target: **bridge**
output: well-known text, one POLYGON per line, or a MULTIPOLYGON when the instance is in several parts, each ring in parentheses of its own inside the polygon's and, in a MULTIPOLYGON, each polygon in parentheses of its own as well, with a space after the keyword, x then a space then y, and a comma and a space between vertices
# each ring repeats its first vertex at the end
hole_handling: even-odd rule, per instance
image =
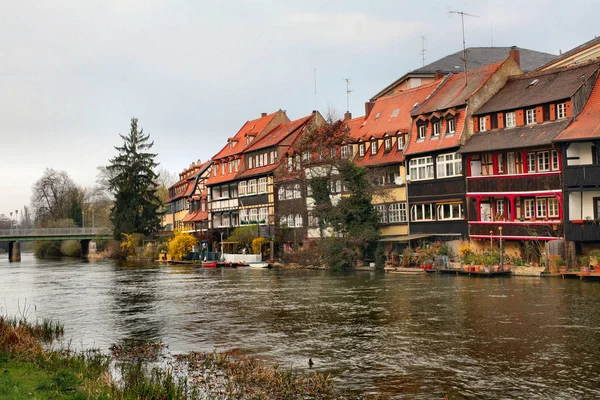
POLYGON ((89 228, 44 228, 22 229, 17 228, 13 229, 4 229, 0 230, 0 242, 9 242, 9 261, 20 261, 20 242, 29 241, 51 241, 74 240, 79 240, 82 247, 82 255, 85 259, 89 253, 89 242, 93 240, 107 240, 113 238, 111 229, 103 227, 93 227, 89 228))

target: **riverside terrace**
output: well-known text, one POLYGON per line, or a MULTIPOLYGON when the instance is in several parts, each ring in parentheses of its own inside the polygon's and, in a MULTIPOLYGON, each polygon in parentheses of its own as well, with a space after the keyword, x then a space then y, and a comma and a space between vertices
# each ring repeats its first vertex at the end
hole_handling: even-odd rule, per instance
POLYGON ((89 252, 89 242, 92 240, 107 240, 112 238, 112 236, 110 228, 100 227, 94 227, 90 228, 60 228, 6 229, 0 230, 0 242, 9 242, 9 261, 16 262, 21 260, 20 251, 20 241, 50 241, 73 240, 80 240, 82 251, 82 257, 86 258, 89 252))

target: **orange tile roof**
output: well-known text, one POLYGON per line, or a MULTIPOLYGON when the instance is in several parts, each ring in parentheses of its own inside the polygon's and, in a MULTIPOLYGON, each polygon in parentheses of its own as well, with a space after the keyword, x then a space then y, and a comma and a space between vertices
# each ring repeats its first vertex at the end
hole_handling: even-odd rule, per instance
POLYGON ((411 113, 418 105, 422 104, 443 81, 439 80, 415 88, 402 91, 396 94, 378 98, 375 102, 373 108, 361 129, 362 138, 366 140, 371 137, 376 137, 381 138, 386 133, 395 133, 397 132, 408 133, 411 123, 411 113))
POLYGON ((377 154, 372 155, 369 148, 367 148, 364 156, 362 157, 356 156, 354 160, 355 164, 365 167, 372 166, 400 163, 404 161, 404 154, 402 150, 398 150, 397 144, 393 144, 391 150, 385 153, 385 149, 384 145, 380 145, 378 149, 377 154))
POLYGON ((466 80, 467 84, 465 86, 465 73, 450 74, 440 85, 436 91, 419 107, 412 111, 413 116, 434 112, 464 105, 471 96, 478 91, 499 68, 504 62, 504 61, 467 71, 466 76, 466 80))
POLYGON ((366 120, 365 116, 361 116, 345 121, 346 127, 347 125, 349 137, 357 141, 362 137, 362 127, 366 120))
POLYGON ((173 196, 168 198, 165 202, 169 203, 180 198, 192 196, 195 186, 194 184, 198 175, 199 175, 205 172, 212 162, 210 161, 206 161, 199 166, 193 166, 189 168, 184 170, 180 175, 180 180, 168 188, 169 192, 173 188, 186 185, 186 188, 173 196), (194 171, 193 175, 185 177, 186 174, 191 171, 194 171))
POLYGON ((600 138, 600 79, 598 79, 581 113, 576 116, 571 124, 553 140, 557 142, 564 141, 573 141, 595 139, 600 138))
POLYGON ((293 140, 300 132, 300 128, 311 120, 314 114, 312 114, 305 117, 286 123, 279 125, 270 131, 263 134, 249 145, 243 152, 250 152, 274 146, 279 144, 292 135, 294 135, 293 140))
POLYGON ((233 156, 242 152, 246 146, 246 135, 260 135, 265 128, 273 119, 278 112, 275 112, 263 117, 251 121, 247 121, 232 139, 238 142, 234 145, 230 147, 229 139, 226 146, 218 153, 213 158, 213 160, 217 160, 221 158, 233 156))
MULTIPOLYGON (((207 180, 205 185, 213 185, 218 184, 236 179, 236 175, 237 175, 239 171, 236 171, 233 167, 231 173, 229 173, 229 168, 227 164, 227 159, 223 159, 223 162, 225 162, 225 174, 221 174, 221 162, 213 162, 213 170, 207 180), (214 169, 218 170, 217 171, 217 176, 214 175, 214 169)), ((240 166, 239 168, 241 169, 244 163, 244 156, 245 155, 242 154, 234 156, 233 159, 239 159, 240 166)))
POLYGON ((412 155, 449 148, 460 146, 461 132, 463 131, 465 123, 465 108, 460 108, 455 115, 456 120, 455 133, 449 136, 442 132, 437 139, 432 139, 432 124, 427 124, 426 138, 421 141, 417 141, 417 124, 413 123, 412 129, 409 138, 409 143, 405 151, 405 155, 412 155))
POLYGON ((208 218, 208 212, 199 210, 196 212, 189 213, 180 221, 185 222, 198 222, 209 219, 208 218))

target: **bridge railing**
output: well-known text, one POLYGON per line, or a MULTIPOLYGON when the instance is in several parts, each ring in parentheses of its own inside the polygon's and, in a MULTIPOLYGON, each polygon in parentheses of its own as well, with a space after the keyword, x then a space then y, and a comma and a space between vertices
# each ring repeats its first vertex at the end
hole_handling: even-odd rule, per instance
POLYGON ((42 228, 22 229, 18 228, 12 229, 0 229, 0 237, 16 237, 39 236, 89 236, 110 235, 112 232, 110 228, 100 227, 92 227, 88 228, 42 228))

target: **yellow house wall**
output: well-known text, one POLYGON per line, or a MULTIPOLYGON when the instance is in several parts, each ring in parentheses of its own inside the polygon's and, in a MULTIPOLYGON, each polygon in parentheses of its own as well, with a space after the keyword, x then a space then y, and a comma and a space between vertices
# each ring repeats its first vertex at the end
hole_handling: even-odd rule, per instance
POLYGON ((408 235, 408 226, 409 225, 406 224, 402 225, 396 225, 382 226, 380 227, 381 235, 384 236, 397 236, 408 235))
MULTIPOLYGON (((395 186, 385 189, 380 193, 373 194, 372 201, 373 204, 377 204, 407 201, 407 194, 406 185, 401 186, 395 186)), ((403 164, 398 166, 400 174, 404 183, 406 180, 406 172, 403 164)))

